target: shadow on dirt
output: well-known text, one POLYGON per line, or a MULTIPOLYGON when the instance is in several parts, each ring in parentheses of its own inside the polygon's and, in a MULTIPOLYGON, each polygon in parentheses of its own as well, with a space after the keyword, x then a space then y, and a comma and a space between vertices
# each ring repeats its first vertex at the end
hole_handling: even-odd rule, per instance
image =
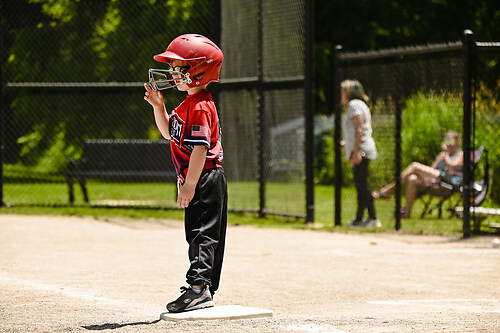
POLYGON ((123 324, 115 323, 109 323, 98 325, 81 326, 82 328, 93 331, 96 331, 117 329, 129 326, 149 325, 154 324, 155 324, 161 321, 161 319, 157 319, 159 320, 141 322, 127 323, 121 323, 123 324))

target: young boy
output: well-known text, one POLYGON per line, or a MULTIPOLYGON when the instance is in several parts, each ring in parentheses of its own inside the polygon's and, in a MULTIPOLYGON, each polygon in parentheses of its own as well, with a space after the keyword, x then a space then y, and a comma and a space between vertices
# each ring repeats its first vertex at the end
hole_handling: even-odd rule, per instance
POLYGON ((181 287, 181 296, 174 301, 167 304, 168 312, 179 312, 204 308, 214 306, 213 296, 219 285, 224 251, 227 220, 227 183, 221 163, 223 157, 221 141, 221 133, 216 109, 210 93, 205 89, 210 82, 219 81, 219 73, 223 59, 223 53, 212 41, 202 35, 188 34, 177 37, 170 43, 165 52, 155 55, 154 60, 167 64, 168 70, 149 70, 150 82, 144 85, 146 90, 144 98, 153 106, 156 124, 163 137, 170 141, 173 162, 178 176, 178 185, 182 185, 178 193, 177 205, 185 210, 185 232, 189 248, 188 252, 190 265, 185 278, 190 287, 181 287), (174 87, 178 90, 187 92, 187 98, 168 116, 160 90, 174 87), (159 75, 161 80, 154 80, 159 75))

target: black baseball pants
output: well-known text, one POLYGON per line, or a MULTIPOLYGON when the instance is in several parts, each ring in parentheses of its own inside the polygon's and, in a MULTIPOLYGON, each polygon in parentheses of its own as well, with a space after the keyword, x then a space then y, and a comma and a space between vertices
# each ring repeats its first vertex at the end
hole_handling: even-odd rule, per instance
POLYGON ((224 253, 227 223, 227 183, 223 168, 203 170, 197 185, 194 196, 189 205, 185 210, 185 229, 186 239, 189 245, 188 254, 190 262, 190 266, 186 275, 186 281, 191 285, 208 285, 212 296, 218 288, 219 285, 224 253))

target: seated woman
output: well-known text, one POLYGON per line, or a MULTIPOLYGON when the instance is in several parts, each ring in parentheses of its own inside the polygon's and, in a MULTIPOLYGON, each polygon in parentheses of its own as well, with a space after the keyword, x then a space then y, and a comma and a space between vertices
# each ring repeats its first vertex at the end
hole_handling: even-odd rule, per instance
MULTIPOLYGON (((402 218, 410 218, 412 206, 417 197, 418 192, 422 191, 436 184, 441 180, 456 186, 462 183, 463 176, 462 172, 463 162, 463 152, 459 147, 459 136, 457 132, 453 131, 448 131, 445 135, 442 152, 438 154, 431 166, 427 166, 417 162, 411 163, 401 174, 401 179, 402 185, 406 187, 406 206, 402 211, 402 218)), ((395 192, 395 181, 384 187, 380 190, 372 193, 374 198, 388 198, 395 192)))

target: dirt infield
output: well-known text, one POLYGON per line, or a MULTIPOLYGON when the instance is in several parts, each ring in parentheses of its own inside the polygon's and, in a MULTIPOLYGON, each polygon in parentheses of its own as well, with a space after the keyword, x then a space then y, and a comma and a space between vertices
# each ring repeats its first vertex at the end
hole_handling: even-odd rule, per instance
POLYGON ((165 220, 130 221, 69 217, 37 217, 0 215, 0 332, 275 332, 500 332, 500 248, 492 248, 492 237, 482 237, 465 240, 434 236, 420 236, 391 233, 377 234, 351 234, 229 226, 227 248, 220 291, 215 296, 215 304, 252 306, 273 310, 274 316, 268 319, 224 320, 193 322, 169 322, 158 319, 167 302, 177 297, 188 264, 182 222, 165 220))

